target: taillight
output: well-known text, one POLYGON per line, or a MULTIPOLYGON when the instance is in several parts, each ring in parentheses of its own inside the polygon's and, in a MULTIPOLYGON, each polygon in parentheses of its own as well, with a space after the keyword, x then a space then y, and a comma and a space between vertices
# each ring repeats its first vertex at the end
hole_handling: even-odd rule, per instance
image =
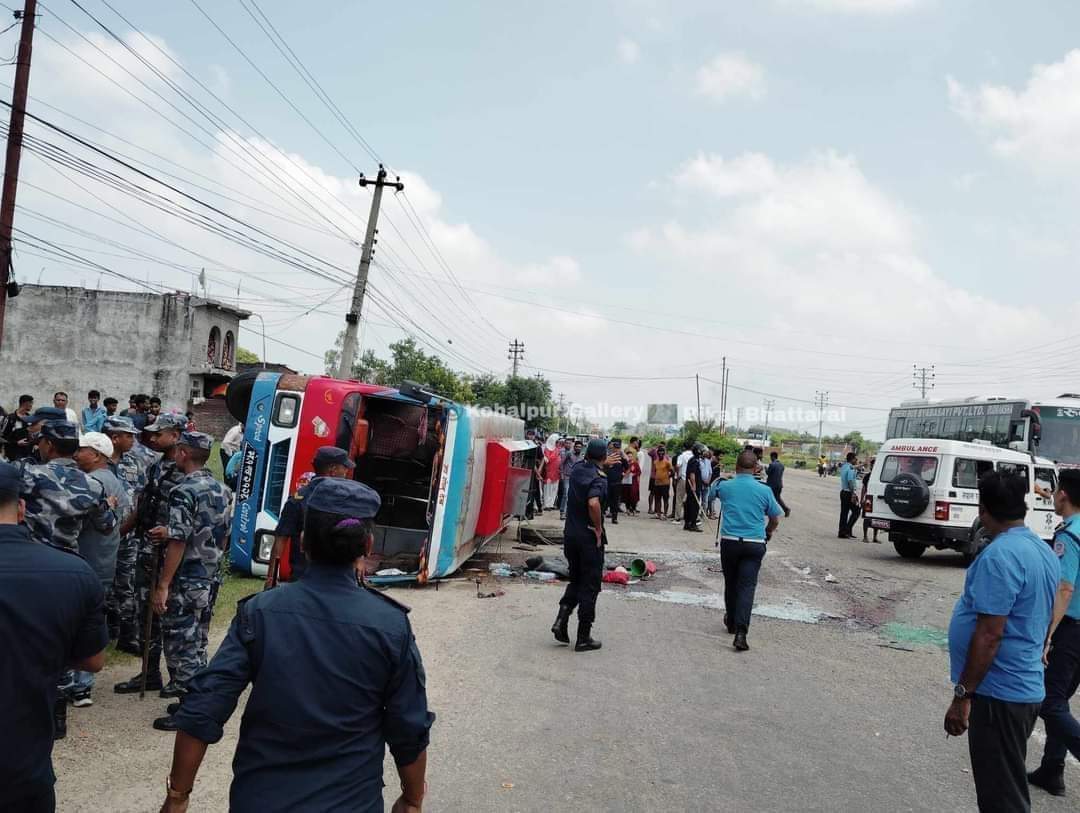
POLYGON ((948 502, 942 501, 935 501, 935 520, 942 521, 946 521, 949 519, 951 506, 948 502))
POLYGON ((873 495, 867 495, 864 501, 863 508, 865 513, 873 513, 873 495))

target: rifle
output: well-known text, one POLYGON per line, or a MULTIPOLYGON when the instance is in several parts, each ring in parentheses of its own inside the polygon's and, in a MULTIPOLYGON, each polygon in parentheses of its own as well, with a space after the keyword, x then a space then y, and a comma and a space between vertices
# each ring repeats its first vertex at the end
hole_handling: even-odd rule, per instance
POLYGON ((278 586, 279 582, 280 560, 280 554, 279 557, 274 559, 271 568, 271 579, 269 587, 264 587, 264 590, 268 589, 272 589, 278 586))
POLYGON ((143 633, 142 652, 142 666, 139 696, 140 700, 144 698, 147 684, 147 672, 149 664, 149 656, 150 640, 154 610, 153 602, 158 583, 161 554, 161 546, 155 543, 152 571, 152 581, 149 600, 147 604, 143 633))

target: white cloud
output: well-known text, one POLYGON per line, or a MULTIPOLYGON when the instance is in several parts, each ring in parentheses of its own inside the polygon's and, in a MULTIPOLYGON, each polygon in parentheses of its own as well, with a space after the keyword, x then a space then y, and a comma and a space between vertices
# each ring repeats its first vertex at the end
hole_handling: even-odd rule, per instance
POLYGON ((783 5, 808 7, 825 12, 855 14, 879 14, 884 15, 907 11, 923 4, 925 0, 781 0, 783 5))
POLYGON ((765 79, 763 67, 750 61, 742 53, 732 52, 718 55, 698 69, 696 73, 696 89, 697 93, 719 102, 738 96, 744 96, 754 99, 761 98, 765 92, 765 79))
POLYGON ((617 53, 620 60, 625 64, 634 64, 639 61, 641 54, 641 50, 639 45, 635 40, 624 37, 619 40, 617 47, 617 53))
POLYGON ((1040 170, 1080 169, 1080 80, 1080 48, 1067 53, 1061 61, 1047 65, 1035 65, 1025 87, 1019 90, 1006 86, 985 84, 971 91, 952 77, 947 78, 948 93, 955 112, 990 135, 994 152, 1003 157, 1020 160, 1040 170))

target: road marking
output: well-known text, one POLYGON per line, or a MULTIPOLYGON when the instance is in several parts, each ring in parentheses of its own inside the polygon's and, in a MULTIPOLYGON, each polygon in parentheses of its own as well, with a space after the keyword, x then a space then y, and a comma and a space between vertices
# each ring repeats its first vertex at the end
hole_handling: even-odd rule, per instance
MULTIPOLYGON (((694 606, 721 611, 725 609, 722 595, 715 593, 702 594, 677 591, 662 590, 657 592, 634 591, 622 594, 628 599, 646 599, 664 603, 694 606)), ((815 624, 828 615, 824 612, 810 607, 793 599, 788 599, 782 604, 757 605, 753 610, 753 615, 775 619, 815 624)))

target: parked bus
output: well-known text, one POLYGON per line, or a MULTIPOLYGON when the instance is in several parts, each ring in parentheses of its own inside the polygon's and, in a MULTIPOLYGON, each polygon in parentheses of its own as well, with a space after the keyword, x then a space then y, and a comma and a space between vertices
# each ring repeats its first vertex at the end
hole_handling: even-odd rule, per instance
MULTIPOLYGON (((512 517, 524 515, 536 448, 524 440, 524 422, 506 415, 490 414, 444 399, 415 385, 405 385, 399 390, 350 380, 260 372, 240 375, 231 383, 227 395, 228 410, 245 425, 230 547, 231 567, 246 573, 265 576, 282 506, 310 467, 316 449, 331 444, 347 450, 355 463, 354 478, 374 488, 381 496, 372 555, 381 570, 401 571, 398 575, 375 577, 371 581, 435 580, 452 574, 484 544, 504 531, 512 517)), ((288 577, 287 556, 281 559, 282 575, 288 577)))
POLYGON ((977 397, 942 401, 919 400, 906 401, 890 411, 886 432, 886 440, 903 438, 951 440, 965 442, 984 441, 1000 447, 1036 454, 1054 461, 1064 467, 1080 467, 1080 395, 1065 394, 1055 399, 1037 400, 996 397, 977 397))
POLYGON ((1040 431, 1038 451, 1041 456, 1054 460, 1063 468, 1080 468, 1080 394, 1065 393, 1056 398, 1035 401, 1032 408, 1039 415, 1040 431))

